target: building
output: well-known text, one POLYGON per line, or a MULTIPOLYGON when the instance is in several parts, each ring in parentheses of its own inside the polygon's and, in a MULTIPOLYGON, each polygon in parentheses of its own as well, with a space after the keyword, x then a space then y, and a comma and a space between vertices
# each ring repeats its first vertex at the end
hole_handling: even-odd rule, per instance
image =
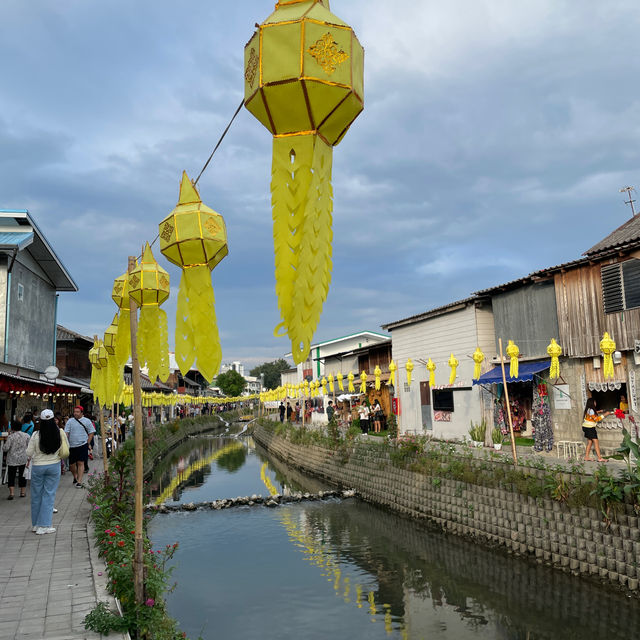
POLYGON ((245 369, 244 364, 239 361, 233 361, 235 362, 222 364, 220 369, 220 373, 225 373, 230 370, 233 370, 240 374, 241 376, 246 377, 244 373, 245 369))
POLYGON ((256 394, 261 392, 262 390, 261 378, 253 376, 244 376, 247 383, 244 391, 244 395, 251 395, 256 394))
POLYGON ((494 320, 489 297, 474 296, 423 313, 382 325, 383 329, 390 331, 392 336, 392 354, 397 367, 395 391, 398 402, 398 420, 399 432, 430 433, 439 438, 463 438, 467 436, 471 422, 478 423, 485 417, 487 400, 482 390, 472 386, 474 365, 472 355, 478 346, 486 353, 493 354, 495 341, 494 320), (459 361, 455 383, 449 384, 451 369, 448 364, 451 354, 459 361), (436 364, 435 384, 432 388, 429 383, 429 372, 425 366, 429 358, 436 364), (410 358, 414 366, 411 384, 408 383, 406 364, 410 358))
POLYGON ((82 389, 82 384, 75 384, 58 378, 58 371, 54 368, 57 358, 57 316, 59 292, 77 292, 77 285, 27 210, 0 210, 0 415, 3 421, 30 411, 35 412, 47 406, 67 413, 82 389))

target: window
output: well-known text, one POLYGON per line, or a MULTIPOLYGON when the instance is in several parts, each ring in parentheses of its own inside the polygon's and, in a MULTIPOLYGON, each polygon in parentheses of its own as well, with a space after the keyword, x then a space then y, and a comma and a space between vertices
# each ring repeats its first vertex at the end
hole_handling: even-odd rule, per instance
POLYGON ((442 390, 433 390, 433 411, 445 411, 454 412, 454 407, 453 390, 449 389, 442 390))
POLYGON ((17 297, 18 301, 23 301, 24 297, 24 287, 22 284, 18 284, 17 289, 17 297))
POLYGON ((640 259, 631 259, 620 263, 602 266, 601 270, 604 310, 607 314, 640 307, 640 259))

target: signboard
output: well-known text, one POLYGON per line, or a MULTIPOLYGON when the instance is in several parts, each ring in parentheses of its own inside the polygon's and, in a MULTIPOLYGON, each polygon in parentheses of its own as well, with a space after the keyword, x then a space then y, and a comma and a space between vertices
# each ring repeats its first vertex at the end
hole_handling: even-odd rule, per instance
POLYGON ((629 377, 629 387, 628 400, 631 410, 635 413, 637 413, 637 391, 636 378, 635 371, 631 370, 628 375, 629 377))
POLYGON ((581 376, 581 389, 582 397, 583 401, 582 406, 585 406, 587 401, 587 392, 586 377, 584 373, 581 376))
POLYGON ((434 414, 434 420, 438 422, 451 422, 451 412, 447 411, 435 411, 434 414))
POLYGON ((393 397, 392 400, 392 411, 394 415, 399 416, 400 414, 400 401, 398 397, 393 397))
POLYGON ((552 387, 553 391, 553 395, 554 407, 555 410, 570 410, 572 406, 571 398, 569 394, 569 385, 565 384, 560 385, 555 385, 552 387))

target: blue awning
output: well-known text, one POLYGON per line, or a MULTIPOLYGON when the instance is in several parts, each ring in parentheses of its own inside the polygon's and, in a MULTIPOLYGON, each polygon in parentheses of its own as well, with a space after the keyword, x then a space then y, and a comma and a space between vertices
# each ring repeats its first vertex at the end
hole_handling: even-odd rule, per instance
MULTIPOLYGON (((509 376, 509 363, 505 363, 506 382, 522 382, 531 381, 535 374, 550 368, 550 359, 545 361, 525 362, 519 363, 519 374, 517 378, 513 378, 509 376)), ((496 365, 492 370, 485 373, 478 379, 472 381, 474 385, 481 384, 479 385, 501 383, 503 382, 501 367, 496 365)))

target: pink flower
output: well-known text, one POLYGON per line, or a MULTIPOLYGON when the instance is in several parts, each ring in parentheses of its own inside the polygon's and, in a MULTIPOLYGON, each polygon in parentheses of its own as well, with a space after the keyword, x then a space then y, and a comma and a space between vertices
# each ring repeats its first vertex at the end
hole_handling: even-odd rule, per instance
POLYGON ((102 576, 104 574, 102 572, 98 572, 97 574, 98 576, 102 576))
POLYGON ((153 598, 149 598, 145 601, 145 605, 149 607, 153 607, 155 603, 155 601, 153 598))

